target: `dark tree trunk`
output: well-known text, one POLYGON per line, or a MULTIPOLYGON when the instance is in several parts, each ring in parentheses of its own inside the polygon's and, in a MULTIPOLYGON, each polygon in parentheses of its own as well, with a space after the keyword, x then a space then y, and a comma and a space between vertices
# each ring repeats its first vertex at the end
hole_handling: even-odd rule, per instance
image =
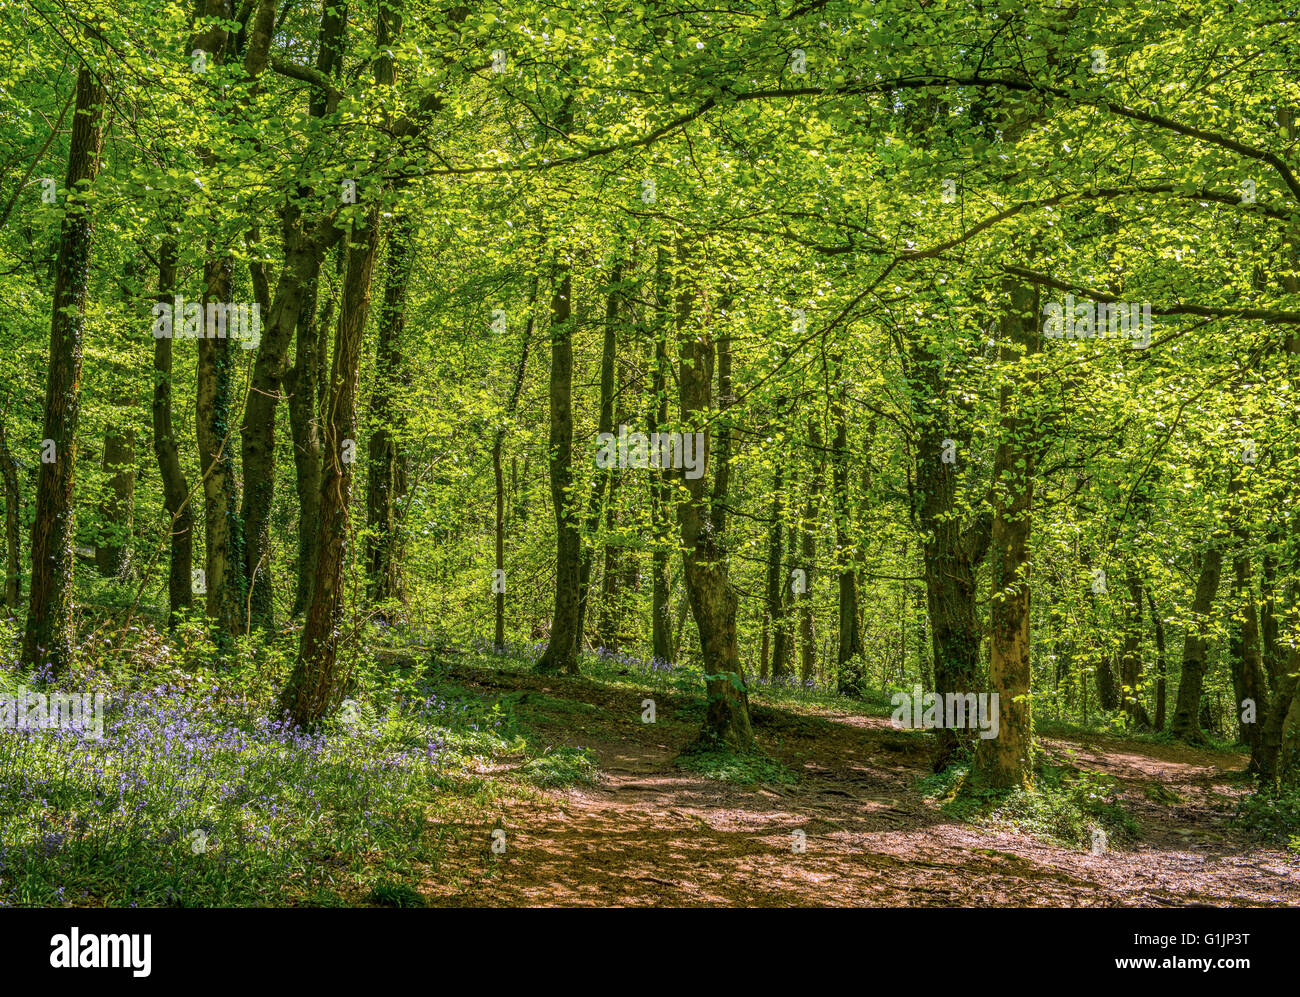
MULTIPOLYGON (((611 433, 614 429, 614 410, 616 387, 617 328, 621 294, 618 286, 622 280, 623 264, 621 260, 615 262, 610 275, 610 287, 607 298, 601 361, 600 388, 600 405, 597 433, 611 433)), ((584 547, 581 558, 578 593, 579 599, 577 625, 578 647, 581 651, 588 616, 588 607, 590 600, 591 573, 596 553, 594 545, 590 540, 584 547)), ((615 469, 598 469, 593 480, 586 520, 587 533, 595 535, 600 523, 602 508, 610 489, 615 469)))
POLYGON ((376 384, 371 401, 369 417, 371 429, 368 445, 367 545, 368 600, 373 604, 406 601, 407 595, 403 572, 403 516, 408 484, 405 430, 406 399, 394 399, 394 388, 404 393, 410 386, 410 374, 404 351, 403 335, 411 264, 410 249, 411 227, 408 218, 399 219, 388 235, 388 272, 379 324, 379 337, 376 356, 376 384))
POLYGON ((1234 711, 1239 738, 1250 747, 1249 772, 1258 773, 1260 764, 1260 735, 1269 710, 1267 679, 1265 675, 1257 604, 1255 599, 1249 533, 1242 493, 1244 484, 1242 468, 1235 468, 1230 482, 1231 510, 1235 547, 1233 561, 1233 604, 1235 608, 1233 625, 1230 629, 1229 657, 1236 701, 1234 711))
MULTIPOLYGON (((356 395, 365 326, 369 310, 370 288, 379 241, 380 204, 376 201, 347 241, 347 263, 333 353, 327 416, 324 421, 324 470, 317 527, 315 577, 303 626, 297 662, 279 699, 280 709, 297 725, 314 724, 338 703, 347 682, 337 656, 342 637, 344 568, 351 542, 350 513, 353 463, 343 460, 344 442, 356 440, 356 395)), ((376 22, 376 48, 382 53, 400 32, 401 16, 396 4, 381 9, 376 22)), ((397 74, 391 55, 375 58, 375 82, 381 86, 392 86, 397 74)))
POLYGON ((1204 742, 1205 738, 1198 721, 1204 677, 1206 669, 1207 643, 1206 631, 1215 594, 1219 584, 1222 561, 1221 551, 1216 544, 1202 555, 1192 609, 1194 619, 1185 633, 1182 670, 1175 709, 1171 724, 1171 732, 1176 738, 1195 743, 1204 742))
MULTIPOLYGON (((238 514, 239 486, 235 467, 233 430, 235 370, 239 348, 230 336, 211 338, 207 335, 199 339, 196 402, 196 422, 204 496, 206 613, 217 622, 221 636, 226 638, 246 632, 247 614, 243 532, 238 514)), ((206 313, 208 303, 230 304, 232 296, 232 267, 228 259, 220 259, 205 266, 206 291, 202 299, 206 313)))
MULTIPOLYGON (((495 434, 493 446, 493 460, 495 491, 494 551, 496 570, 502 573, 496 577, 505 580, 504 550, 506 515, 502 460, 502 452, 507 429, 504 425, 495 434)), ((529 351, 535 324, 535 308, 539 281, 534 277, 528 301, 528 316, 518 365, 515 372, 513 386, 506 412, 507 423, 514 418, 526 371, 529 351)), ((505 585, 494 586, 494 647, 503 650, 505 645, 505 585)))
MULTIPOLYGON (((656 541, 652 557, 652 656, 662 662, 671 662, 676 659, 671 619, 671 600, 669 567, 672 539, 671 504, 671 484, 667 469, 652 470, 650 479, 652 520, 656 541)), ((670 320, 670 308, 666 249, 660 245, 657 252, 655 273, 654 348, 650 432, 660 432, 667 426, 669 407, 667 384, 670 372, 668 352, 668 331, 670 320)))
POLYGON ((1166 725, 1167 691, 1166 680, 1166 647, 1163 621, 1157 611, 1151 591, 1148 589, 1146 595, 1157 649, 1156 668, 1156 706, 1155 729, 1162 732, 1166 725))
POLYGON ((6 553, 4 591, 4 602, 11 620, 19 607, 21 595, 20 503, 21 497, 18 484, 17 465, 9 448, 6 435, 6 413, 0 414, 0 479, 3 483, 5 506, 5 529, 6 553))
POLYGON ((581 569, 581 541, 576 504, 571 497, 573 425, 572 406, 572 351, 573 323, 571 319, 571 272, 564 264, 552 301, 549 430, 549 478, 557 531, 556 578, 553 616, 548 645, 535 667, 538 672, 577 673, 579 648, 579 592, 581 569))
POLYGON ((784 503, 785 488, 783 458, 778 454, 773 472, 772 497, 772 520, 769 531, 766 585, 766 618, 770 623, 773 636, 772 645, 772 677, 775 682, 784 682, 790 674, 790 636, 786 621, 786 598, 787 580, 784 570, 784 538, 786 533, 784 503))
MULTIPOLYGON (((1100 652, 1097 663, 1096 676, 1099 703, 1103 711, 1119 710, 1121 704, 1120 685, 1116 678, 1115 664, 1110 649, 1106 648, 1100 652)), ((1092 606, 1094 619, 1101 621, 1095 594, 1089 591, 1089 601, 1092 606)))
POLYGON ((297 573, 292 615, 297 618, 305 611, 310 599, 316 564, 316 535, 319 522, 321 483, 323 471, 323 451, 317 402, 319 355, 323 350, 316 312, 318 278, 309 282, 297 324, 294 366, 285 376, 284 382, 289 398, 291 431, 294 447, 296 493, 299 507, 297 573))
POLYGON ((1135 570, 1130 567, 1126 574, 1129 599, 1125 606, 1124 645, 1121 660, 1121 680, 1123 685, 1124 709, 1133 723, 1149 729, 1151 723, 1140 695, 1141 675, 1141 640, 1142 584, 1135 570))
POLYGON ((315 723, 334 707, 340 697, 343 683, 338 661, 338 648, 343 620, 343 570, 351 537, 348 520, 354 464, 343 460, 344 441, 356 439, 356 391, 364 329, 369 307, 369 290, 378 243, 379 207, 372 207, 361 227, 349 240, 348 261, 334 346, 328 419, 324 423, 324 468, 316 542, 316 575, 303 627, 297 663, 281 696, 280 706, 298 726, 315 723))
MULTIPOLYGON (((97 512, 97 519, 103 528, 95 550, 95 564, 100 577, 123 578, 128 570, 134 517, 135 463, 136 436, 133 417, 138 403, 128 372, 115 368, 112 404, 114 414, 112 422, 105 432, 101 465, 106 481, 97 512)), ((123 276, 123 300, 129 309, 138 302, 137 288, 143 275, 143 256, 136 255, 126 266, 123 276)))
POLYGON ((273 625, 270 519, 274 503, 276 474, 275 439, 276 414, 286 373, 289 346, 308 299, 308 288, 317 278, 326 243, 335 237, 331 226, 322 226, 312 233, 304 230, 294 208, 286 208, 285 238, 286 256, 256 358, 242 423, 242 464, 244 480, 241 514, 245 547, 244 574, 250 586, 249 602, 252 626, 270 629, 273 625))
MULTIPOLYGON (((316 566, 315 539, 319 517, 323 456, 319 413, 323 404, 325 357, 325 338, 318 329, 330 327, 328 319, 318 325, 317 316, 320 266, 330 247, 323 245, 315 269, 301 287, 295 337, 294 365, 282 374, 281 380, 289 399, 291 432, 293 440, 296 492, 299 510, 297 572, 291 615, 299 618, 308 605, 316 566)), ((337 80, 341 74, 347 19, 346 0, 327 0, 323 5, 316 68, 324 78, 337 80)), ((314 87, 309 104, 309 115, 320 119, 329 109, 329 98, 324 90, 314 87)), ((340 265, 346 255, 340 246, 335 257, 340 265)), ((340 232, 331 230, 331 238, 337 238, 340 232)))
MULTIPOLYGON (((80 400, 82 351, 93 229, 89 212, 83 204, 71 199, 61 223, 55 273, 43 438, 54 443, 54 461, 40 463, 30 550, 32 561, 29 604, 21 660, 35 666, 48 665, 52 674, 61 674, 70 666, 75 648, 74 606, 73 501, 80 400)), ((98 78, 84 63, 78 70, 75 107, 64 188, 69 198, 94 181, 99 169, 102 111, 106 93, 98 78)))
MULTIPOLYGON (((192 568, 193 521, 189 487, 180 463, 179 450, 173 422, 173 340, 169 336, 155 339, 154 354, 154 390, 152 404, 153 445, 162 485, 165 509, 169 515, 169 558, 168 579, 169 625, 174 626, 179 613, 191 606, 193 599, 192 568)), ((164 304, 172 303, 176 282, 176 244, 168 238, 160 245, 157 302, 164 304)))
MULTIPOLYGON (((1277 557, 1269 551, 1262 557, 1261 585, 1260 626, 1263 661, 1270 691, 1274 693, 1278 689, 1285 655, 1280 646, 1277 607, 1277 557)), ((1282 543, 1281 531, 1274 528, 1269 534, 1269 546, 1282 543)))
POLYGON ((832 448, 832 471, 836 542, 836 568, 838 575, 838 620, 837 689, 842 695, 862 696, 866 677, 862 672, 862 646, 859 621, 857 578, 855 571, 854 543, 851 539, 847 420, 842 386, 832 402, 832 416, 835 432, 832 448))
POLYGON ((98 510, 101 522, 108 527, 108 537, 96 546, 95 559, 97 570, 102 578, 120 578, 127 569, 132 524, 135 475, 135 433, 129 426, 118 425, 105 434, 102 468, 108 479, 106 483, 107 493, 98 510))
POLYGON ((800 680, 805 689, 814 676, 816 656, 813 598, 817 531, 825 469, 825 455, 819 419, 809 419, 808 430, 809 447, 816 453, 817 467, 810 475, 806 502, 800 532, 800 567, 803 572, 803 591, 798 594, 801 660, 800 680))

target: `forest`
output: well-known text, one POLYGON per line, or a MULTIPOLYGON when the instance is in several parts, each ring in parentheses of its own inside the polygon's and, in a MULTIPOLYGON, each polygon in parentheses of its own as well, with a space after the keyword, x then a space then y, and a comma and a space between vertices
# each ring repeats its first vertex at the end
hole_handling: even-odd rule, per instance
POLYGON ((1300 905, 1300 79, 1300 8, 1287 0, 770 0, 714 4, 578 0, 0 0, 0 469, 4 590, 0 621, 0 907, 1280 907, 1300 905))

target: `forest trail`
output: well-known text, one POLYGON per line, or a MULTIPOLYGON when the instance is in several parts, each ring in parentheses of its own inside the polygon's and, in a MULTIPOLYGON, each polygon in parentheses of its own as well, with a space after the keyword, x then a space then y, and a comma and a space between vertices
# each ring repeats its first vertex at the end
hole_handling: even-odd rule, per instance
MULTIPOLYGON (((1110 774, 1122 783, 1122 801, 1140 828, 1138 839, 1100 855, 1056 846, 1020 833, 967 825, 943 814, 915 785, 929 771, 930 743, 923 735, 893 730, 886 718, 844 713, 829 717, 789 705, 752 705, 756 734, 766 751, 800 776, 796 785, 741 785, 681 771, 672 761, 698 728, 686 698, 657 693, 657 723, 640 722, 641 695, 581 679, 467 669, 455 672, 458 681, 531 710, 529 724, 553 743, 586 747, 600 759, 598 784, 511 797, 485 824, 461 828, 438 876, 421 888, 435 904, 457 906, 789 906, 1300 906, 1300 863, 1278 848, 1260 846, 1227 823, 1245 784, 1227 765, 1244 766, 1243 756, 1102 737, 1046 738, 1043 745, 1054 759, 1110 774), (506 854, 488 853, 492 827, 507 833, 506 854), (796 829, 806 834, 806 851, 795 853, 796 829)), ((511 766, 502 766, 486 774, 506 778, 511 766)))

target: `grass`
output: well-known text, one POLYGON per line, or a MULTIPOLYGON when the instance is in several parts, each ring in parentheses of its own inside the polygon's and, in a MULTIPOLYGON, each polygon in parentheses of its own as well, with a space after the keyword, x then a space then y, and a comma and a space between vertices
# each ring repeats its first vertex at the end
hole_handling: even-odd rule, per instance
POLYGON ((675 761, 680 769, 709 778, 742 785, 769 784, 789 784, 797 781, 797 777, 778 761, 760 752, 743 753, 715 750, 684 750, 675 761))
POLYGON ((1110 847, 1133 840, 1139 831, 1130 814, 1117 801, 1118 782, 1110 777, 1089 770, 1043 764, 1037 768, 1032 788, 1007 791, 978 787, 971 782, 969 769, 965 766, 952 766, 941 773, 924 778, 920 784, 922 791, 938 801, 943 812, 962 821, 986 826, 1012 829, 1068 847, 1091 848, 1094 828, 1104 831, 1110 847))
POLYGON ((1296 832, 1300 827, 1300 789, 1287 792, 1246 796, 1241 802, 1233 819, 1235 825, 1249 829, 1269 840, 1283 845, 1292 852, 1300 855, 1300 836, 1296 832))
POLYGON ((424 897, 407 884, 388 879, 376 883, 366 898, 368 902, 376 905, 402 908, 427 907, 424 897))
POLYGON ((527 782, 540 788, 555 788, 595 782, 598 772, 595 755, 585 749, 562 746, 530 760, 521 767, 520 773, 527 782))

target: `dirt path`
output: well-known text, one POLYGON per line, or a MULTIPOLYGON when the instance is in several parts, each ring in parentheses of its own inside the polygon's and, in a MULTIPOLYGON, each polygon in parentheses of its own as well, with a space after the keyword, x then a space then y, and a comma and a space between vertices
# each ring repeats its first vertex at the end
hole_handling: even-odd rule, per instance
POLYGON ((547 792, 542 802, 511 801, 479 827, 465 829, 438 880, 424 885, 434 903, 453 905, 1066 906, 1300 905, 1300 863, 1280 850, 1254 844, 1226 825, 1225 803, 1244 790, 1216 767, 1236 757, 1182 748, 1097 739, 1047 740, 1049 754, 1117 777, 1142 834, 1134 847, 1097 856, 1054 846, 1021 834, 969 826, 945 816, 914 785, 928 770, 928 741, 892 730, 884 718, 848 715, 831 718, 760 706, 754 708, 755 731, 766 750, 801 775, 796 786, 745 786, 699 777, 673 768, 672 760, 698 727, 673 697, 656 695, 659 719, 653 726, 639 722, 640 697, 579 680, 474 673, 458 676, 497 695, 508 689, 523 702, 564 700, 589 706, 580 724, 565 716, 533 725, 555 744, 581 745, 597 753, 604 776, 598 786, 547 792), (487 846, 493 826, 507 832, 507 853, 493 857, 487 846), (795 852, 796 831, 805 832, 805 852, 795 852))

